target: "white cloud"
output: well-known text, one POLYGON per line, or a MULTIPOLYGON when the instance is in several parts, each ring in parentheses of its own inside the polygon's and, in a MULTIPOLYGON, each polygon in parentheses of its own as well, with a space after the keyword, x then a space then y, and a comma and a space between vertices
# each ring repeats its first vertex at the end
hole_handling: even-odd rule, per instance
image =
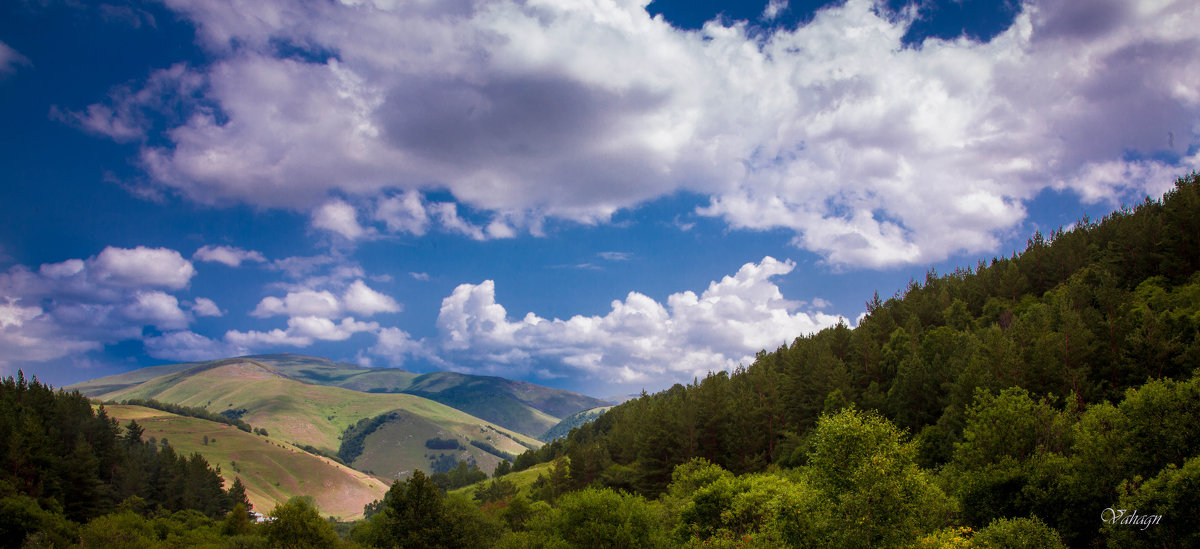
MULTIPOLYGON (((336 317, 347 311, 367 316, 380 313, 399 312, 403 308, 394 299, 371 288, 360 279, 348 285, 340 298, 328 290, 300 289, 288 292, 283 298, 269 296, 262 299, 250 314, 255 317, 264 318, 272 316, 312 316, 326 318, 336 317)), ((352 274, 361 274, 360 269, 355 269, 352 274)), ((335 275, 330 278, 335 281, 341 277, 335 275)))
POLYGON ((430 281, 430 274, 423 272, 410 272, 409 275, 414 279, 420 281, 430 281))
POLYGON ((283 299, 272 296, 264 297, 250 314, 256 317, 263 318, 271 316, 313 316, 330 317, 337 316, 341 309, 338 298, 328 291, 319 291, 306 290, 295 292, 288 292, 283 299))
POLYGON ((160 287, 172 289, 180 289, 186 287, 195 272, 193 265, 176 251, 164 248, 148 248, 140 246, 132 249, 107 247, 99 254, 88 261, 88 271, 95 281, 122 287, 160 287))
POLYGON ((237 247, 204 245, 193 254, 193 259, 200 261, 218 262, 231 267, 238 267, 244 262, 266 262, 265 258, 260 252, 252 250, 245 250, 237 247))
POLYGON ((147 353, 151 356, 162 359, 185 361, 199 361, 225 358, 245 355, 250 353, 249 349, 243 346, 210 338, 190 331, 176 331, 144 339, 144 343, 147 353))
POLYGON ((374 219, 384 222, 388 230, 392 232, 404 232, 419 236, 425 234, 428 228, 430 221, 421 199, 420 193, 411 190, 401 195, 385 197, 376 204, 374 219))
POLYGON ((398 367, 403 365, 408 356, 420 356, 429 354, 421 341, 414 340, 408 332, 394 327, 387 327, 380 330, 377 337, 377 343, 368 350, 370 354, 384 359, 389 366, 398 367))
POLYGON ((778 15, 788 8, 788 0, 769 0, 769 1, 761 16, 763 20, 771 21, 778 17, 778 15))
POLYGON ((252 330, 244 332, 236 330, 227 331, 224 338, 226 343, 243 348, 289 346, 294 347, 306 347, 314 343, 311 338, 296 335, 290 332, 279 329, 274 329, 267 332, 256 331, 252 330))
POLYGON ((317 340, 334 341, 341 341, 347 339, 355 333, 376 331, 380 328, 376 322, 359 322, 350 317, 344 318, 336 324, 329 319, 318 317, 293 317, 288 319, 288 333, 303 338, 309 338, 317 340))
POLYGON ((440 202, 429 205, 429 211, 439 222, 448 231, 466 236, 476 240, 484 240, 488 237, 486 236, 483 229, 465 220, 458 215, 457 204, 450 202, 440 202))
POLYGON ((298 316, 287 319, 287 330, 275 329, 265 332, 252 330, 244 332, 235 330, 227 331, 224 338, 227 344, 248 348, 265 348, 286 346, 295 347, 307 347, 317 340, 328 341, 342 341, 359 332, 375 332, 379 330, 378 324, 373 322, 360 322, 348 317, 336 323, 327 318, 311 316, 298 316))
POLYGON ((5 349, 0 365, 24 362, 42 362, 99 349, 110 343, 140 339, 146 325, 162 330, 182 330, 190 324, 191 316, 181 308, 177 297, 164 291, 185 288, 196 271, 176 250, 140 247, 128 249, 108 247, 95 256, 85 259, 72 259, 41 265, 35 270, 20 264, 0 273, 0 348, 5 349))
MULTIPOLYGON (((155 181, 202 203, 240 202, 314 212, 314 225, 356 239, 369 232, 342 195, 375 207, 363 214, 394 232, 419 234, 436 220, 444 229, 477 239, 508 237, 518 230, 537 231, 543 217, 605 223, 615 211, 682 190, 710 196, 711 204, 699 211, 741 229, 790 229, 796 245, 824 255, 830 263, 874 267, 935 261, 956 253, 989 251, 1026 216, 1025 204, 1047 187, 1069 189, 1089 200, 1116 200, 1164 190, 1176 175, 1198 167, 1198 158, 1184 156, 1200 135, 1200 15, 1189 0, 1136 3, 1105 1, 1080 9, 1070 0, 1030 0, 1010 28, 987 43, 930 39, 914 49, 901 45, 913 12, 892 15, 869 0, 852 0, 823 10, 804 26, 761 33, 711 23, 699 32, 684 32, 646 14, 644 2, 473 1, 429 3, 295 3, 257 0, 167 1, 169 6, 196 25, 198 38, 217 61, 160 77, 167 82, 202 82, 204 86, 147 83, 146 90, 195 103, 185 120, 142 146, 141 163, 155 181), (444 191, 488 221, 465 221, 452 202, 422 204, 417 192, 444 191), (310 59, 276 57, 279 44, 308 50, 310 59), (1094 173, 1114 175, 1097 184, 1094 173)), ((145 128, 135 101, 120 94, 97 107, 95 130, 121 139, 122 127, 145 128)), ((771 2, 763 16, 777 15, 784 3, 771 2)))
POLYGON ((206 111, 207 107, 192 104, 188 102, 204 83, 204 76, 188 70, 186 64, 178 63, 166 69, 154 71, 138 90, 125 85, 115 88, 110 94, 108 102, 89 105, 84 112, 61 111, 56 105, 51 108, 51 117, 94 134, 103 135, 120 142, 144 140, 153 126, 152 119, 164 112, 186 116, 191 109, 206 111))
POLYGON ((160 291, 136 292, 132 302, 124 306, 122 311, 125 316, 133 321, 148 325, 152 325, 163 330, 175 330, 186 328, 189 322, 187 315, 180 309, 178 299, 173 296, 160 291))
POLYGON ((357 280, 348 287, 342 299, 345 310, 368 316, 381 313, 400 312, 401 307, 394 299, 370 288, 361 280, 357 280))
POLYGON ((766 257, 761 262, 745 264, 737 273, 710 284, 700 295, 687 291, 670 295, 665 305, 634 291, 622 301, 613 301, 611 311, 603 316, 575 316, 565 320, 548 320, 529 313, 519 320, 509 320, 506 309, 495 301, 495 285, 490 279, 479 284, 461 284, 443 302, 438 318, 439 338, 436 343, 447 361, 495 374, 518 369, 532 370, 535 365, 556 364, 552 369, 566 369, 601 382, 665 384, 704 375, 707 371, 728 370, 739 364, 749 364, 758 350, 772 350, 798 336, 823 329, 845 319, 820 312, 799 312, 797 303, 785 299, 771 278, 792 272, 795 264, 766 257))
POLYGON ((312 223, 314 227, 324 229, 339 234, 348 239, 352 240, 362 237, 366 232, 357 220, 357 214, 353 206, 341 200, 334 200, 319 207, 314 211, 312 223))
POLYGON ((198 297, 190 305, 191 312, 197 316, 219 317, 224 315, 224 312, 218 307, 214 301, 208 298, 198 297))

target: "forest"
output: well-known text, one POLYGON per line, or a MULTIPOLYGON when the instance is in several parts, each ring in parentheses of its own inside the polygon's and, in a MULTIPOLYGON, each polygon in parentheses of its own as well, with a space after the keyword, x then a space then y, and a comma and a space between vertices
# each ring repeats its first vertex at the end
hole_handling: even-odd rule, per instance
POLYGON ((270 511, 271 523, 250 525, 235 483, 228 491, 201 456, 177 456, 166 441, 143 441, 136 424, 120 428, 84 398, 19 378, 5 380, 0 395, 0 531, 7 546, 202 547, 1200 547, 1200 277, 1200 177, 1193 172, 1162 197, 1029 239, 1025 251, 946 274, 931 272, 888 299, 872 296, 857 326, 839 325, 758 354, 754 363, 617 405, 556 441, 523 453, 463 494, 455 490, 474 471, 462 466, 436 479, 420 471, 393 483, 385 498, 368 506, 366 519, 350 525, 323 520, 310 501, 298 497, 270 511), (525 488, 508 479, 535 467, 544 472, 525 488))

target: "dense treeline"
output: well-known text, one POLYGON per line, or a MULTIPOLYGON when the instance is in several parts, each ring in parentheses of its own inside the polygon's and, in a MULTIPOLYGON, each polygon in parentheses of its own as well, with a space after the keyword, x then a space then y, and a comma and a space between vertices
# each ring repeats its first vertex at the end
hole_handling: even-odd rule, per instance
MULTIPOLYGON (((177 404, 161 402, 153 399, 126 399, 118 403, 125 405, 135 405, 164 411, 178 415, 206 420, 229 425, 248 433, 252 432, 252 426, 244 421, 240 420, 241 415, 245 413, 246 409, 216 413, 211 412, 204 408, 184 406, 177 404)), ((114 400, 105 404, 118 404, 114 400)))
POLYGON ((238 500, 245 500, 244 490, 225 492, 220 472, 197 453, 189 457, 177 454, 166 441, 142 441, 143 429, 133 421, 122 431, 114 420, 108 418, 102 406, 94 411, 90 402, 78 393, 57 392, 36 380, 27 381, 22 374, 0 380, 0 458, 4 462, 0 470, 0 538, 7 547, 19 547, 29 537, 45 545, 77 545, 80 525, 120 508, 145 513, 192 510, 210 518, 224 516, 238 500))
POLYGON ((366 437, 371 434, 386 422, 400 417, 394 412, 388 412, 374 417, 360 420, 346 429, 341 436, 341 443, 336 456, 344 463, 351 463, 360 456, 363 451, 366 437))
POLYGON ((842 324, 757 356, 754 363, 729 375, 723 372, 620 405, 572 432, 565 443, 518 456, 514 471, 562 456, 569 465, 565 488, 609 487, 653 497, 666 493, 677 466, 699 457, 735 475, 758 474, 772 466, 794 468, 808 466, 818 417, 851 407, 879 414, 912 441, 913 464, 927 471, 938 471, 938 486, 953 497, 964 527, 983 528, 997 519, 1037 516, 1076 547, 1101 541, 1100 511, 1134 495, 1154 479, 1163 490, 1195 481, 1200 430, 1194 371, 1200 359, 1200 176, 1181 177, 1161 201, 1148 200, 1094 222, 1084 218, 1072 229, 1032 237, 1023 253, 941 276, 933 272, 884 302, 877 295, 867 303, 868 313, 853 330, 842 324), (981 417, 996 422, 989 431, 981 417))

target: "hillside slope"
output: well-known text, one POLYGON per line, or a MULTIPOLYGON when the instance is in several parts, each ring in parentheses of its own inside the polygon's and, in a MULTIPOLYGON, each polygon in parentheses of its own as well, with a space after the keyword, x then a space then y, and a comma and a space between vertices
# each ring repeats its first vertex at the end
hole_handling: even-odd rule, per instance
POLYGON ((143 437, 167 440, 176 451, 184 455, 198 452, 212 465, 219 466, 228 488, 235 478, 240 478, 255 509, 265 514, 291 497, 301 495, 312 496, 322 513, 344 519, 361 518, 364 505, 382 497, 390 485, 390 481, 352 469, 327 458, 314 455, 278 439, 249 434, 227 425, 138 406, 107 405, 108 416, 119 421, 122 426, 135 419, 145 430, 143 437))
MULTIPOLYGON (((563 418, 576 412, 608 404, 601 400, 568 391, 496 377, 439 372, 420 375, 395 368, 367 368, 317 357, 284 353, 242 357, 235 360, 252 361, 270 369, 273 374, 307 384, 341 388, 368 393, 403 393, 416 395, 458 409, 499 426, 537 438, 563 418)), ((173 383, 168 375, 194 372, 199 368, 223 364, 230 359, 157 366, 83 382, 69 387, 94 398, 117 393, 156 379, 165 384, 173 383)))
POLYGON ((399 393, 367 393, 334 387, 306 384, 287 377, 273 367, 248 359, 229 359, 195 365, 190 369, 166 374, 137 385, 110 392, 89 395, 102 400, 150 399, 204 409, 214 413, 231 412, 257 428, 266 429, 272 437, 298 445, 307 445, 332 455, 338 452, 341 435, 347 428, 364 419, 395 411, 423 419, 419 427, 392 433, 401 443, 375 453, 376 470, 382 474, 432 468, 429 459, 409 450, 408 446, 424 449, 424 442, 430 433, 441 438, 459 437, 467 448, 460 458, 494 466, 493 455, 469 442, 489 443, 505 453, 516 454, 541 444, 533 439, 442 404, 418 396, 399 393), (504 436, 489 438, 490 434, 503 432, 504 436))

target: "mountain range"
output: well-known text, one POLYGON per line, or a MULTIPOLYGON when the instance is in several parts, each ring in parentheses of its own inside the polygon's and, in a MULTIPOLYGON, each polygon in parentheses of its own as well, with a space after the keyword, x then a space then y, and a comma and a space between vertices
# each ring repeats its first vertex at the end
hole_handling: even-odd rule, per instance
POLYGON ((252 503, 265 509, 294 495, 310 494, 322 507, 345 517, 356 517, 362 505, 381 497, 393 478, 404 478, 417 469, 438 472, 465 461, 488 473, 501 462, 542 444, 537 438, 550 432, 565 432, 559 422, 580 423, 579 413, 609 406, 608 402, 571 392, 503 378, 444 372, 421 374, 390 368, 369 368, 297 354, 274 354, 155 366, 79 383, 66 388, 107 404, 107 413, 124 424, 136 418, 150 436, 167 439, 183 452, 197 452, 225 471, 227 483, 235 476, 243 479, 252 503), (215 414, 253 426, 252 433, 206 419, 124 404, 158 403, 215 414))

